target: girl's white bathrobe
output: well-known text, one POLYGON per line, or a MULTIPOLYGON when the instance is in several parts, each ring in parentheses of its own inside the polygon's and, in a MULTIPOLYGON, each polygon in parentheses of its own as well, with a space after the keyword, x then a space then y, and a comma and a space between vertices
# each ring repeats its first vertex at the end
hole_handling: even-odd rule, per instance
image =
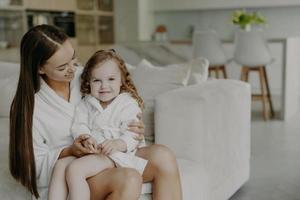
MULTIPOLYGON (((47 200, 48 186, 52 173, 53 168, 58 158, 61 151, 73 143, 73 138, 71 134, 71 127, 74 116, 75 107, 81 101, 80 84, 80 77, 83 68, 78 68, 74 78, 70 85, 71 90, 69 102, 58 96, 41 78, 41 86, 39 91, 35 95, 35 101, 33 119, 33 144, 35 160, 38 190, 41 200, 47 200)), ((142 193, 151 193, 151 184, 147 183, 143 185, 142 193)))
POLYGON ((145 140, 140 141, 135 139, 138 135, 127 130, 127 126, 129 122, 138 120, 136 115, 141 112, 137 102, 129 93, 121 93, 104 109, 98 100, 89 94, 81 100, 75 111, 74 122, 71 131, 74 139, 83 134, 88 134, 95 138, 98 145, 108 139, 122 139, 127 145, 127 150, 125 153, 118 151, 111 154, 109 156, 115 163, 117 167, 124 167, 135 168, 142 175, 147 162, 148 161, 134 155, 136 151, 137 147, 145 146, 145 140))

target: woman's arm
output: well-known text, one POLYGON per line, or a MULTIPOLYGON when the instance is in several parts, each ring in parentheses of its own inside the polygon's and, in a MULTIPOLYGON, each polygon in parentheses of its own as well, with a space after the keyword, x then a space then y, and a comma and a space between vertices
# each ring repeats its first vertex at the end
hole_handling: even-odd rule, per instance
POLYGON ((85 99, 84 99, 80 101, 80 102, 76 107, 75 109, 73 121, 71 128, 71 132, 73 139, 75 139, 79 137, 79 136, 83 134, 87 134, 91 135, 91 133, 89 127, 89 122, 88 124, 89 118, 89 109, 85 99))
POLYGON ((144 138, 143 133, 139 133, 140 131, 144 132, 144 125, 142 121, 141 120, 141 110, 137 103, 134 101, 129 101, 129 103, 125 104, 119 115, 121 133, 122 133, 119 139, 124 141, 126 144, 126 148, 124 152, 130 152, 137 148, 140 143, 144 138))
POLYGON ((142 114, 141 112, 137 114, 137 119, 138 117, 139 121, 133 121, 128 124, 128 126, 127 130, 143 136, 145 132, 145 128, 142 118, 142 114))

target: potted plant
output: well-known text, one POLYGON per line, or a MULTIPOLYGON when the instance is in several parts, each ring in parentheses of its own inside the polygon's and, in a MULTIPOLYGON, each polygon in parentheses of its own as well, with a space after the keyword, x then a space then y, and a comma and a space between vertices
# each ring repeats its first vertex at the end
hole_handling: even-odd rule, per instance
POLYGON ((257 12, 255 12, 249 13, 244 10, 235 10, 232 16, 232 20, 233 24, 235 24, 239 25, 241 29, 248 31, 252 30, 251 29, 251 25, 255 25, 264 24, 266 23, 266 21, 265 17, 261 15, 257 12))

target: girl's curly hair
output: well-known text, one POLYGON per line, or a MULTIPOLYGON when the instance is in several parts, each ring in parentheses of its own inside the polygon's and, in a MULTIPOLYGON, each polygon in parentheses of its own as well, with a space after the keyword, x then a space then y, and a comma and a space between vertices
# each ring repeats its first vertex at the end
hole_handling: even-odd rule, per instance
POLYGON ((144 108, 144 104, 143 99, 139 96, 136 88, 126 67, 125 62, 113 49, 108 49, 110 50, 100 50, 94 53, 89 59, 86 64, 82 74, 81 77, 81 86, 80 90, 82 94, 83 97, 91 93, 90 85, 91 73, 94 68, 100 63, 103 63, 109 60, 114 60, 117 64, 119 67, 121 73, 121 77, 122 85, 120 89, 120 92, 127 92, 137 101, 140 108, 144 108))

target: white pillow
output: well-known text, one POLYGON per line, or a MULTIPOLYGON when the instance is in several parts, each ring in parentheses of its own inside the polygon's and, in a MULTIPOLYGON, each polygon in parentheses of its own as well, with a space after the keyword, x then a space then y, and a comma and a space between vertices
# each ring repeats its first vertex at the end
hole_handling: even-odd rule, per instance
POLYGON ((130 74, 131 74, 132 71, 136 69, 136 66, 134 66, 128 63, 125 63, 126 67, 130 74))
POLYGON ((143 117, 145 125, 145 138, 149 141, 154 142, 154 98, 158 95, 173 89, 175 89, 186 85, 188 80, 189 76, 190 69, 183 64, 175 64, 163 67, 159 67, 153 66, 150 62, 146 60, 142 60, 135 70, 130 72, 134 83, 137 89, 139 94, 143 99, 145 103, 145 108, 143 111, 143 117))
POLYGON ((186 62, 187 67, 191 69, 191 72, 190 77, 188 81, 188 85, 198 84, 203 82, 207 80, 208 76, 208 72, 209 62, 208 60, 202 57, 198 57, 198 58, 193 59, 187 63, 186 62))
POLYGON ((136 69, 131 72, 132 77, 140 95, 145 99, 154 99, 158 95, 172 89, 175 89, 181 86, 185 86, 187 84, 189 77, 190 69, 183 64, 174 64, 164 67, 160 67, 154 66, 147 60, 143 59, 136 69))

